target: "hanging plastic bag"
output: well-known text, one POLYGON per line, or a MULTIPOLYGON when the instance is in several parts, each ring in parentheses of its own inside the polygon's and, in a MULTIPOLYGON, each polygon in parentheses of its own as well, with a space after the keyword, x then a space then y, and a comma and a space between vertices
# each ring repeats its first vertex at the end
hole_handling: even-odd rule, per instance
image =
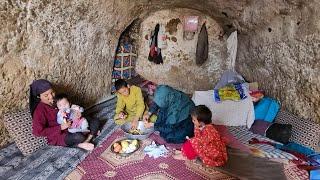
POLYGON ((161 24, 159 29, 158 38, 158 48, 163 49, 167 48, 167 37, 165 33, 165 29, 163 25, 161 24))
POLYGON ((183 30, 183 38, 186 40, 192 40, 194 37, 196 33, 197 32, 199 19, 198 16, 186 16, 184 17, 183 30))
POLYGON ((196 32, 198 27, 198 16, 187 16, 185 17, 184 18, 184 31, 189 32, 196 32))

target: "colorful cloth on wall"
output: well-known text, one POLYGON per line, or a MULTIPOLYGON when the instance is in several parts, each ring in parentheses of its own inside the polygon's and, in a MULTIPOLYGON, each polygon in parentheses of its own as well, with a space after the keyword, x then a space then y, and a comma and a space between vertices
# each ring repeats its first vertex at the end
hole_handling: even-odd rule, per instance
POLYGON ((114 69, 112 73, 112 77, 114 80, 117 79, 130 79, 130 78, 135 76, 136 74, 134 70, 137 56, 134 52, 135 51, 132 44, 128 43, 124 43, 123 45, 120 45, 117 51, 114 62, 114 69))
POLYGON ((229 84, 224 87, 219 89, 215 89, 214 92, 214 100, 217 102, 219 102, 227 100, 231 100, 236 101, 242 100, 247 98, 247 95, 246 95, 242 86, 242 84, 229 84))

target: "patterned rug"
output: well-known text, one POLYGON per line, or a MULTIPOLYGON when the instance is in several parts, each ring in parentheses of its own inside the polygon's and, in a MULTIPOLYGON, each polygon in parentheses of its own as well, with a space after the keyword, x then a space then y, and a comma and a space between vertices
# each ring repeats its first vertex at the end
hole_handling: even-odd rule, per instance
POLYGON ((202 165, 194 163, 190 163, 190 161, 181 161, 173 159, 172 156, 162 157, 155 159, 144 154, 143 151, 144 147, 154 141, 159 144, 164 144, 172 153, 175 148, 180 148, 180 145, 168 144, 160 138, 158 134, 153 134, 147 139, 143 141, 140 149, 128 157, 121 157, 111 152, 110 145, 117 140, 124 138, 124 134, 122 130, 117 130, 109 137, 82 162, 77 167, 73 172, 66 177, 66 179, 74 180, 77 179, 123 179, 127 180, 132 179, 140 180, 184 179, 186 180, 203 179, 233 180, 234 178, 210 168, 204 168, 202 165))
MULTIPOLYGON (((143 153, 144 147, 154 141, 158 144, 164 144, 172 153, 174 149, 180 149, 181 145, 166 143, 159 135, 154 133, 147 139, 143 141, 139 150, 127 157, 121 157, 111 152, 110 145, 114 142, 124 138, 124 134, 117 126, 115 131, 106 138, 104 142, 90 154, 88 155, 86 159, 79 164, 75 170, 66 177, 67 180, 90 179, 123 179, 127 180, 132 179, 152 180, 157 179, 157 180, 168 179, 209 179, 230 180, 234 180, 235 178, 211 168, 207 168, 199 161, 181 161, 173 159, 171 155, 167 157, 162 157, 155 159, 148 156, 143 153)), ((308 175, 305 171, 298 169, 296 165, 290 163, 288 164, 284 164, 284 172, 288 179, 297 180, 303 180, 308 179, 308 175)))

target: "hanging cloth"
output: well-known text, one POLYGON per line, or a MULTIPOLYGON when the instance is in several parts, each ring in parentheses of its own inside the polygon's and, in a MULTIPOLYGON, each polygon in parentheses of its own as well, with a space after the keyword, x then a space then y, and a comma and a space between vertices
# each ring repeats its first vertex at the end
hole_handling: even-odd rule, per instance
POLYGON ((204 23, 201 28, 200 32, 198 36, 197 48, 196 51, 196 64, 198 65, 202 65, 208 58, 208 35, 206 27, 206 24, 204 23))
POLYGON ((158 36, 158 47, 159 49, 163 49, 167 48, 167 37, 165 33, 165 27, 161 24, 159 29, 158 36))
POLYGON ((228 61, 230 64, 229 63, 229 68, 227 69, 232 70, 234 71, 235 65, 236 56, 237 52, 237 43, 238 45, 237 36, 237 31, 235 31, 228 37, 227 42, 227 47, 228 61))
POLYGON ((161 50, 158 46, 158 35, 160 27, 160 26, 158 23, 155 27, 155 29, 151 37, 150 51, 149 53, 148 60, 153 62, 157 64, 162 64, 163 62, 161 51, 161 50))

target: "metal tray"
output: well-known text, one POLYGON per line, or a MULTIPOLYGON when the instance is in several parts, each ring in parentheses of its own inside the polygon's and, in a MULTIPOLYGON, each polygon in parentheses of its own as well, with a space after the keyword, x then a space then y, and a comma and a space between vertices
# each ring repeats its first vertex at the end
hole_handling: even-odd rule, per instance
POLYGON ((135 139, 142 140, 146 139, 154 132, 154 128, 153 127, 149 128, 145 128, 144 126, 144 122, 143 121, 139 121, 138 124, 137 129, 143 134, 139 135, 136 135, 129 133, 129 131, 131 128, 131 123, 126 123, 121 126, 121 128, 124 132, 126 137, 129 139, 135 139))
POLYGON ((138 143, 135 150, 133 152, 129 153, 123 153, 115 152, 114 149, 113 145, 116 143, 122 144, 121 143, 121 141, 125 141, 124 140, 128 141, 132 141, 135 139, 130 139, 124 138, 126 139, 122 139, 115 142, 111 145, 111 152, 112 152, 118 155, 125 157, 129 156, 135 152, 140 149, 140 142, 141 144, 140 140, 137 139, 138 143))

